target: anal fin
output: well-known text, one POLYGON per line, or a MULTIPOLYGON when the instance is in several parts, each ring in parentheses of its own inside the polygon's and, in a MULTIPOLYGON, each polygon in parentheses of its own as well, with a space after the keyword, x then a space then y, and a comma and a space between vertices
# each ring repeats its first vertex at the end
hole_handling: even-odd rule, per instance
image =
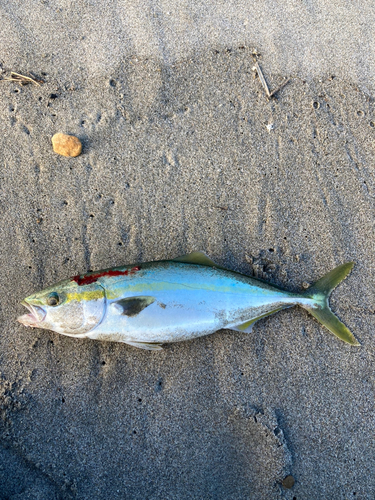
POLYGON ((278 308, 259 316, 245 322, 241 324, 229 328, 232 330, 245 333, 251 333, 252 331, 253 326, 255 322, 261 319, 277 312, 283 309, 292 306, 286 305, 288 306, 283 306, 278 308))
POLYGON ((164 348, 162 348, 160 343, 142 342, 137 342, 127 341, 126 343, 131 346, 146 350, 150 350, 154 351, 158 350, 162 350, 164 348))
POLYGON ((258 319, 259 318, 255 318, 244 323, 230 328, 232 330, 244 333, 251 333, 252 331, 253 325, 258 319))

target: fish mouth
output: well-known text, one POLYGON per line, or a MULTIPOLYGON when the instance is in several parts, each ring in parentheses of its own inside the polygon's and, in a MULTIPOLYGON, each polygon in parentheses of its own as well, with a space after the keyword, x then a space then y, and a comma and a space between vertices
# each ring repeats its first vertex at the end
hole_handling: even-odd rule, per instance
POLYGON ((25 300, 20 303, 29 310, 29 313, 21 316, 16 319, 25 326, 30 327, 36 327, 40 326, 40 324, 44 319, 47 313, 41 307, 29 304, 25 300))

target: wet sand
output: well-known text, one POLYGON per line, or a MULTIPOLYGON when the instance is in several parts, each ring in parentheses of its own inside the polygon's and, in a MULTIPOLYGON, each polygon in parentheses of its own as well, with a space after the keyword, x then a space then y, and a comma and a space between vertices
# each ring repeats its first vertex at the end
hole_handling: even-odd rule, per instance
POLYGON ((278 499, 371 499, 375 488, 373 440, 374 430, 374 195, 375 112, 374 108, 373 7, 368 3, 356 6, 284 2, 256 2, 251 8, 243 2, 216 4, 187 3, 43 1, 28 6, 17 1, 0 6, 4 26, 0 34, 0 76, 30 72, 46 82, 40 86, 0 81, 0 230, 2 279, 0 283, 0 499, 278 499), (222 331, 199 340, 166 346, 162 352, 146 352, 121 344, 79 340, 44 331, 27 329, 15 321, 24 310, 18 303, 32 292, 77 273, 130 263, 171 258, 200 249, 221 265, 297 291, 342 262, 357 262, 350 276, 333 293, 330 305, 363 345, 359 349, 342 343, 300 308, 287 309, 256 324, 251 334, 222 331), (70 159, 54 154, 50 138, 58 132, 76 135, 83 143, 83 155, 70 159), (288 77, 291 81, 270 101, 253 69, 255 47, 271 92, 288 77), (289 491, 280 484, 289 473, 296 483, 289 491))

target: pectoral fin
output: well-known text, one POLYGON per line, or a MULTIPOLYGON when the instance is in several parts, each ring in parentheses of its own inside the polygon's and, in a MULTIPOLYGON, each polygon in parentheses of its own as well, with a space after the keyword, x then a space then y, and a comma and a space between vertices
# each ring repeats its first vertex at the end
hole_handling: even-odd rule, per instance
POLYGON ((151 350, 155 351, 157 350, 161 350, 164 348, 162 348, 160 343, 156 343, 140 342, 126 342, 127 344, 132 346, 135 347, 146 350, 151 350))
POLYGON ((137 296, 135 297, 131 297, 120 300, 114 303, 114 307, 119 310, 120 310, 122 315, 125 315, 129 317, 133 317, 137 315, 144 309, 150 305, 155 301, 155 298, 151 296, 137 296))
POLYGON ((226 269, 221 266, 217 264, 211 259, 203 252, 199 251, 195 251, 186 255, 180 256, 172 260, 176 262, 188 263, 192 264, 199 265, 214 267, 220 269, 226 269))
POLYGON ((250 320, 244 323, 230 328, 232 330, 241 332, 246 333, 250 333, 252 332, 252 328, 255 322, 261 319, 277 312, 285 308, 290 307, 289 304, 288 306, 280 307, 276 309, 264 314, 250 320))

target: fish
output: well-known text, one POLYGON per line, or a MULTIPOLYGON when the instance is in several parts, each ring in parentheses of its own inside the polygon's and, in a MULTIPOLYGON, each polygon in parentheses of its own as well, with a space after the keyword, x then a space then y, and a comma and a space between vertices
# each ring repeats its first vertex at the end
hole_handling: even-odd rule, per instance
POLYGON ((299 293, 293 293, 255 278, 226 269, 212 261, 205 253, 196 251, 169 261, 157 261, 129 265, 78 275, 49 287, 24 299, 21 303, 29 311, 17 320, 25 326, 50 330, 70 337, 122 342, 134 347, 150 350, 161 350, 163 344, 188 340, 211 334, 221 329, 228 329, 249 334, 255 322, 279 311, 297 305, 305 309, 331 332, 346 343, 356 346, 360 345, 352 333, 329 308, 329 297, 332 291, 352 270, 354 263, 350 262, 340 265, 325 275, 307 289, 299 293))

